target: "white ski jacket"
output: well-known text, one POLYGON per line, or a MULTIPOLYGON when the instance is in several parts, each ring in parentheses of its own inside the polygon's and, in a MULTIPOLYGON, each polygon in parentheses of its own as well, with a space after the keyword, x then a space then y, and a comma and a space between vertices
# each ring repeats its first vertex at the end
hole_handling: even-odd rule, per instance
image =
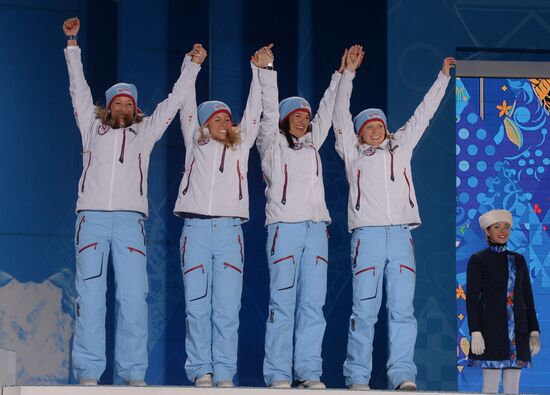
POLYGON ((79 183, 76 211, 91 210, 117 211, 119 210, 140 212, 148 216, 147 180, 149 157, 155 143, 160 139, 179 109, 192 91, 200 66, 190 62, 187 63, 167 99, 158 104, 152 115, 144 118, 142 122, 123 128, 113 129, 96 118, 92 95, 84 76, 80 48, 75 46, 69 46, 64 51, 69 73, 69 88, 77 124, 82 136, 83 156, 83 170, 79 183))
POLYGON ((358 227, 409 224, 413 229, 421 224, 414 187, 412 180, 411 161, 413 151, 429 124, 443 98, 450 79, 441 72, 410 119, 392 135, 393 139, 387 139, 378 147, 359 144, 349 110, 353 79, 356 74, 346 70, 339 84, 333 122, 336 139, 336 150, 345 163, 346 175, 349 185, 348 212, 348 222, 349 232, 358 227))
POLYGON ((262 90, 263 86, 260 80, 264 81, 274 77, 275 71, 260 69, 251 64, 252 72, 252 78, 246 107, 239 126, 241 141, 235 148, 231 148, 209 137, 206 127, 201 135, 200 128, 197 117, 197 106, 194 92, 180 112, 181 127, 186 149, 185 168, 181 181, 174 210, 175 215, 183 217, 196 215, 218 217, 239 217, 245 221, 249 219, 249 202, 247 177, 249 153, 257 137, 262 109, 262 90))
POLYGON ((317 112, 311 123, 311 132, 298 139, 294 139, 295 148, 290 148, 286 137, 280 132, 279 127, 278 92, 276 78, 265 83, 263 101, 264 112, 260 127, 260 133, 257 140, 257 146, 260 153, 263 173, 266 184, 265 194, 266 198, 266 225, 281 222, 293 223, 305 221, 324 222, 330 223, 331 219, 326 205, 325 198, 321 159, 318 151, 328 135, 331 126, 337 88, 341 75, 336 71, 332 76, 329 87, 325 91, 317 112))

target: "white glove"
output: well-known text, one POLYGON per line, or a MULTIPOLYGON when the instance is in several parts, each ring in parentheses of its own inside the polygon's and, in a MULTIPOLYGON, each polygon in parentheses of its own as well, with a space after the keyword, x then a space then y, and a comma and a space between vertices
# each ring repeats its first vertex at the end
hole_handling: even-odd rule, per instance
POLYGON ((530 334, 529 340, 529 344, 531 352, 531 356, 535 356, 540 350, 541 345, 540 342, 540 335, 538 331, 532 331, 530 334))
POLYGON ((478 332, 472 332, 471 335, 471 345, 470 343, 472 353, 476 355, 480 355, 484 353, 485 349, 485 343, 482 335, 481 332, 477 331, 478 332))

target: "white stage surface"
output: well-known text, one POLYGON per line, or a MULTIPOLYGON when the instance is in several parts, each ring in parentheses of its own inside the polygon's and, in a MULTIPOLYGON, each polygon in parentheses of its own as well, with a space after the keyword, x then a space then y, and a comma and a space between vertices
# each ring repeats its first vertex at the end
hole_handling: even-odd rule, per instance
MULTIPOLYGON (((383 391, 379 390, 363 391, 352 391, 344 389, 331 389, 321 390, 299 389, 274 389, 245 387, 231 388, 207 388, 152 386, 148 387, 110 386, 96 386, 90 387, 65 385, 67 386, 19 386, 3 387, 1 391, 1 395, 235 395, 239 394, 250 395, 302 395, 311 394, 311 392, 327 395, 340 395, 354 393, 363 393, 371 395, 387 395, 406 394, 409 392, 397 391, 383 391)), ((457 393, 445 392, 424 392, 418 391, 411 394, 420 395, 449 394, 457 395, 457 393)))

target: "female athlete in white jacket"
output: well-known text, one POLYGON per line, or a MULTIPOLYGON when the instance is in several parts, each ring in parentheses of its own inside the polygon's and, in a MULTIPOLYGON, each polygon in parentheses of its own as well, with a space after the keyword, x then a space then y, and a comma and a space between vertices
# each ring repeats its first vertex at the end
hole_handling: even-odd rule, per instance
POLYGON ((72 355, 74 374, 81 384, 95 385, 105 369, 105 296, 108 258, 111 253, 117 289, 116 296, 118 307, 115 358, 117 373, 131 385, 143 385, 147 366, 147 341, 148 329, 146 296, 148 291, 144 221, 148 215, 147 184, 149 157, 155 143, 160 139, 179 109, 190 94, 200 67, 199 60, 186 64, 169 97, 158 105, 150 117, 144 117, 137 106, 137 89, 133 84, 119 83, 106 90, 106 108, 94 106, 90 89, 85 79, 76 37, 81 24, 77 17, 64 21, 63 29, 68 38, 65 54, 69 73, 70 91, 76 122, 82 136, 83 170, 78 187, 77 218, 75 234, 77 303, 72 355))
POLYGON ((257 142, 262 162, 262 168, 266 185, 266 223, 268 234, 266 250, 270 275, 270 300, 265 343, 264 378, 266 385, 276 388, 290 388, 293 377, 302 388, 326 388, 320 380, 322 372, 321 348, 326 324, 323 313, 327 284, 328 248, 328 235, 327 226, 331 221, 325 202, 321 159, 318 150, 325 140, 331 125, 337 87, 343 70, 343 63, 341 69, 333 74, 330 84, 320 103, 318 111, 313 119, 310 104, 302 97, 292 97, 285 99, 278 105, 278 92, 275 79, 264 90, 264 113, 257 142))
MULTIPOLYGON (((269 62, 265 49, 256 53, 251 62, 252 80, 245 110, 239 126, 233 126, 231 111, 227 105, 218 101, 203 102, 197 109, 194 93, 179 113, 186 150, 185 169, 180 186, 174 213, 184 219, 180 245, 186 307, 186 345, 187 359, 185 365, 187 376, 198 386, 205 387, 212 386, 213 381, 218 387, 232 387, 237 365, 238 327, 243 275, 244 251, 241 223, 249 219, 247 172, 249 152, 257 137, 262 109, 262 90, 268 81, 275 78, 273 71, 265 69, 269 62)), ((193 59, 206 56, 206 50, 197 45, 190 54, 193 59)))
POLYGON ((364 54, 361 46, 354 46, 349 50, 345 70, 339 85, 334 116, 334 129, 336 136, 336 150, 345 163, 346 175, 350 187, 348 203, 348 217, 349 229, 352 233, 351 252, 353 279, 353 305, 348 336, 347 357, 344 366, 344 374, 347 385, 354 389, 367 389, 372 368, 372 345, 374 329, 382 297, 382 286, 385 277, 389 326, 389 343, 388 378, 393 389, 415 389, 416 367, 413 360, 417 329, 416 320, 413 314, 413 302, 416 272, 413 241, 409 230, 420 225, 420 221, 411 172, 411 159, 413 150, 427 128, 445 93, 449 80, 449 70, 455 63, 454 58, 446 58, 436 80, 410 119, 399 130, 392 134, 388 133, 386 118, 381 109, 368 109, 363 111, 352 120, 349 110, 349 105, 355 71, 361 62, 364 54))

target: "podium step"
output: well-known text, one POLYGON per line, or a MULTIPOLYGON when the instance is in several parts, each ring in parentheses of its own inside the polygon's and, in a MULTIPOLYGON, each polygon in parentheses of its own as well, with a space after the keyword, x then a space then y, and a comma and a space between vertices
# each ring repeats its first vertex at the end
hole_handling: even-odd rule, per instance
MULTIPOLYGON (((300 389, 276 389, 247 387, 225 388, 210 388, 182 387, 157 386, 139 387, 117 386, 84 386, 67 385, 63 386, 17 386, 3 387, 1 395, 235 395, 239 394, 248 395, 311 395, 311 392, 327 395, 341 395, 353 393, 363 393, 371 395, 396 395, 396 393, 404 394, 404 392, 398 391, 382 391, 378 390, 364 391, 352 391, 345 389, 330 389, 322 390, 300 389)), ((456 395, 459 393, 447 392, 418 392, 413 393, 416 395, 451 394, 456 395)))

